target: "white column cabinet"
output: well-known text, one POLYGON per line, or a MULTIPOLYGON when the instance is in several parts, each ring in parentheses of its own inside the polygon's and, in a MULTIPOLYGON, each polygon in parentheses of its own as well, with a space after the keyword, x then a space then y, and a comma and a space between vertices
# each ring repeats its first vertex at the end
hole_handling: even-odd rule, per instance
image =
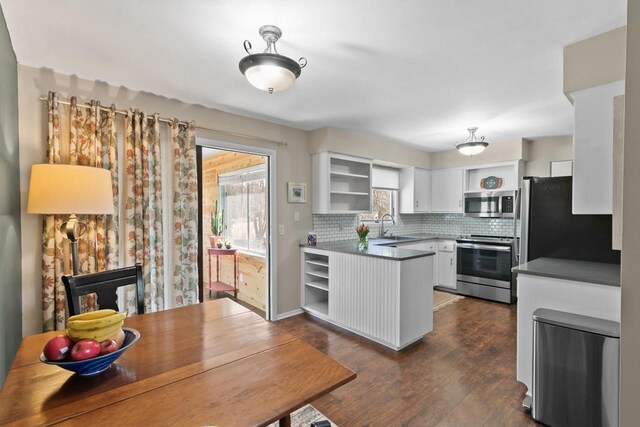
POLYGON ((432 197, 431 208, 432 212, 458 213, 463 212, 463 177, 464 173, 463 169, 446 169, 431 171, 431 193, 432 197))
POLYGON ((436 254, 432 257, 434 258, 433 267, 433 288, 438 284, 438 264, 437 260, 438 246, 438 240, 429 240, 415 243, 411 243, 399 245, 395 246, 405 249, 412 249, 430 252, 434 252, 436 254))
POLYGON ((409 167, 400 170, 400 183, 399 206, 399 212, 402 214, 420 213, 431 212, 431 207, 432 197, 431 193, 432 189, 431 184, 431 171, 419 168, 409 167))

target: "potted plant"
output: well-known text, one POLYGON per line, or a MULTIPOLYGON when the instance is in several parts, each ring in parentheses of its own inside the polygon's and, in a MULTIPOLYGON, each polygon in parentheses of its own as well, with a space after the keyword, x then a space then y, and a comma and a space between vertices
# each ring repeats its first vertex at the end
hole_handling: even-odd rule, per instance
POLYGON ((214 209, 211 214, 211 233, 212 233, 209 237, 210 241, 210 245, 213 249, 217 246, 217 242, 221 239, 223 239, 222 236, 224 228, 224 221, 223 219, 224 209, 218 211, 218 201, 216 201, 214 209))

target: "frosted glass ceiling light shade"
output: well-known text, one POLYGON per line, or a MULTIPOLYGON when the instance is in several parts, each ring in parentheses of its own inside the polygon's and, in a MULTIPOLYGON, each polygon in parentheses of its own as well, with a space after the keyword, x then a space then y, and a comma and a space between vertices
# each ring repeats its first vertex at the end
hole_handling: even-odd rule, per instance
POLYGON ((469 137, 464 142, 459 144, 455 144, 456 149, 463 155, 472 156, 482 153, 489 144, 489 143, 484 141, 484 136, 479 139, 476 138, 475 133, 478 128, 476 127, 472 127, 467 129, 469 132, 469 137))
POLYGON ((253 86, 261 90, 267 91, 270 93, 284 91, 292 86, 301 73, 301 69, 305 67, 307 63, 306 58, 300 58, 298 62, 285 56, 278 54, 275 44, 278 39, 282 36, 282 31, 277 27, 271 25, 267 25, 259 28, 259 33, 267 43, 267 47, 263 53, 253 54, 250 51, 252 47, 249 41, 245 39, 244 46, 245 50, 249 55, 243 58, 239 64, 239 69, 253 86))

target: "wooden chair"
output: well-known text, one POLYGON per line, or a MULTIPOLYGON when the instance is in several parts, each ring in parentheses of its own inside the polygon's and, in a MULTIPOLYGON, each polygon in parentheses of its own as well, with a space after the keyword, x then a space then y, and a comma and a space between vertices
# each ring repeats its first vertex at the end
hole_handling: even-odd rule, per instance
POLYGON ((144 288, 142 276, 142 268, 139 263, 134 266, 100 272, 74 276, 63 276, 62 280, 65 286, 68 302, 70 316, 75 315, 80 313, 80 302, 79 297, 87 294, 96 293, 97 297, 97 301, 101 309, 111 309, 118 310, 116 290, 120 287, 129 285, 136 284, 137 296, 137 314, 144 314, 144 288))

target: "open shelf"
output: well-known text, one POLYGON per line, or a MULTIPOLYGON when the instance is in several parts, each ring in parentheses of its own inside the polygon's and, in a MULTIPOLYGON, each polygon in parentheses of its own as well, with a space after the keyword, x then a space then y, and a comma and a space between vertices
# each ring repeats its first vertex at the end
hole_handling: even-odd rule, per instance
POLYGON ((328 269, 328 263, 318 260, 311 259, 307 259, 305 262, 309 264, 318 265, 316 266, 327 267, 328 269))
POLYGON ((207 290, 211 291, 222 292, 235 291, 236 289, 232 286, 220 281, 214 281, 216 282, 209 283, 206 287, 207 290))
POLYGON ((313 302, 315 303, 310 303, 306 304, 303 308, 308 311, 319 314, 323 316, 327 316, 328 314, 328 302, 313 302))
POLYGON ((364 192, 346 191, 331 191, 331 194, 349 195, 358 196, 369 196, 369 194, 368 192, 364 192))
POLYGON ((329 256, 311 252, 303 252, 304 262, 302 265, 303 269, 302 282, 302 308, 311 313, 325 318, 328 316, 329 284, 329 256))
POLYGON ((329 278, 328 273, 324 273, 316 271, 306 271, 306 274, 321 278, 326 279, 328 279, 329 278))
POLYGON ((324 152, 313 154, 314 180, 314 204, 313 209, 314 213, 328 214, 339 213, 346 213, 369 212, 371 208, 371 196, 372 168, 370 160, 333 153, 324 152))
POLYGON ((464 193, 477 192, 487 192, 510 191, 517 189, 518 183, 518 171, 515 164, 509 164, 505 165, 501 165, 471 169, 467 169, 465 172, 464 193), (502 179, 502 185, 500 188, 492 189, 485 189, 481 187, 481 180, 490 176, 494 176, 502 179))
POLYGON ((331 171, 331 175, 335 177, 351 178, 360 179, 368 179, 371 177, 368 175, 358 174, 342 172, 337 172, 331 171))
POLYGON ((304 283, 306 286, 310 286, 315 288, 323 290, 328 292, 328 284, 320 282, 321 281, 308 281, 304 283))

